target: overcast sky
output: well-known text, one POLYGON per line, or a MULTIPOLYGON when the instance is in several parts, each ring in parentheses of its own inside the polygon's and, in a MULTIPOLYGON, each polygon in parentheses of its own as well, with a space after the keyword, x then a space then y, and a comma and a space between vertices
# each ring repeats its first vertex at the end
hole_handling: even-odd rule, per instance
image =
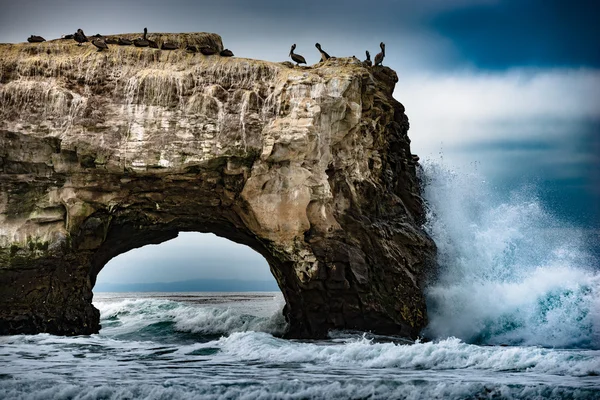
MULTIPOLYGON (((593 0, 558 1, 554 0, 381 0, 374 2, 348 0, 287 2, 276 0, 163 1, 147 0, 143 2, 109 0, 88 2, 82 0, 22 1, 3 1, 0 17, 0 42, 22 42, 32 33, 51 39, 81 28, 88 34, 140 32, 147 26, 150 32, 215 32, 223 37, 224 44, 238 56, 278 61, 286 60, 292 42, 310 64, 318 61, 319 55, 313 44, 318 41, 330 55, 363 57, 366 49, 375 55, 380 41, 386 42, 386 64, 400 75, 394 96, 405 105, 411 124, 412 150, 423 158, 440 159, 451 168, 466 170, 475 167, 501 190, 508 192, 525 184, 534 184, 543 203, 571 224, 597 230, 600 218, 600 23, 600 2, 593 0)), ((176 280, 227 275, 238 278, 237 259, 219 259, 223 266, 217 273, 206 267, 193 268, 199 257, 210 259, 214 253, 241 255, 239 247, 227 248, 202 236, 184 235, 175 252, 169 247, 149 258, 140 250, 130 253, 128 261, 113 260, 98 278, 103 281, 176 280), (159 264, 158 259, 164 259, 169 271, 159 264), (181 266, 181 272, 173 273, 175 264, 181 266), (141 273, 139 262, 147 266, 141 273)), ((267 277, 269 273, 266 263, 248 261, 248 276, 267 277)))

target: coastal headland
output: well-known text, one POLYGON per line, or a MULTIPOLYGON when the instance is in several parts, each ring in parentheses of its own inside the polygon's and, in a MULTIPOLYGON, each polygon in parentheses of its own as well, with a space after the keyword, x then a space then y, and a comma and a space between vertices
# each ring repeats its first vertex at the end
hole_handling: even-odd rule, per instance
MULTIPOLYGON (((422 287, 435 259, 435 244, 421 228, 426 216, 417 176, 418 158, 411 155, 405 107, 391 96, 399 77, 386 66, 368 67, 354 57, 334 58, 306 67, 257 60, 186 52, 184 47, 209 45, 220 51, 224 49, 220 36, 210 33, 158 34, 149 38, 177 44, 183 49, 171 51, 115 45, 99 53, 90 43, 79 46, 72 40, 0 45, 0 334, 49 332, 66 336, 99 332, 99 312, 92 304, 92 290, 98 273, 111 258, 137 247, 173 239, 181 231, 209 232, 249 246, 265 257, 287 303, 284 309, 289 337, 320 338, 332 329, 359 330, 415 338, 428 321, 422 287)), ((132 40, 138 35, 118 35, 132 40)))

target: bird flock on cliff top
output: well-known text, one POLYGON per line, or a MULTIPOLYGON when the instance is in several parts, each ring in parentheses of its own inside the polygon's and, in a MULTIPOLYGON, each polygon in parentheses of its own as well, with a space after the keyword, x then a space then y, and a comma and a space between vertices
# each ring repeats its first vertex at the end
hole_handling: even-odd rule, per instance
MULTIPOLYGON (((105 37, 99 34, 93 36, 91 42, 99 51, 107 50, 110 45, 145 47, 159 49, 158 43, 147 38, 147 28, 145 28, 142 37, 131 40, 120 37, 116 38, 110 37, 105 37)), ((188 44, 185 48, 186 51, 192 53, 200 53, 204 55, 213 55, 219 53, 220 56, 226 57, 230 57, 234 56, 233 51, 226 49, 220 51, 208 45, 198 46, 188 44)), ((381 52, 376 55, 373 63, 370 58, 370 53, 366 50, 366 58, 363 62, 364 66, 381 65, 385 56, 385 44, 381 41, 380 46, 381 52)), ((61 39, 72 39, 77 42, 79 47, 90 40, 84 33, 82 29, 78 29, 74 34, 63 35, 61 39)), ((289 55, 296 65, 306 64, 305 58, 299 54, 294 53, 297 44, 292 44, 289 55)), ((178 44, 167 42, 162 42, 160 48, 162 50, 175 50, 179 49, 178 44)), ((320 44, 316 42, 315 46, 321 54, 321 63, 331 58, 329 54, 323 50, 320 44)), ((26 40, 30 43, 38 43, 46 41, 42 36, 32 35, 26 40)))
MULTIPOLYGON (((161 42, 160 48, 156 41, 147 38, 147 28, 145 28, 142 37, 131 40, 121 37, 116 38, 110 37, 105 37, 99 34, 92 36, 91 43, 100 51, 107 50, 109 45, 146 47, 164 50, 176 50, 180 48, 177 44, 168 42, 161 42)), ((230 50, 226 49, 219 51, 212 46, 206 45, 198 47, 193 45, 186 45, 185 50, 191 53, 201 53, 205 55, 213 55, 219 53, 220 56, 227 57, 231 57, 235 54, 230 50)), ((67 40, 73 39, 80 46, 85 43, 90 41, 81 28, 73 34, 64 35, 60 38, 67 40)), ((46 41, 42 36, 32 35, 26 40, 30 43, 38 43, 46 41)))

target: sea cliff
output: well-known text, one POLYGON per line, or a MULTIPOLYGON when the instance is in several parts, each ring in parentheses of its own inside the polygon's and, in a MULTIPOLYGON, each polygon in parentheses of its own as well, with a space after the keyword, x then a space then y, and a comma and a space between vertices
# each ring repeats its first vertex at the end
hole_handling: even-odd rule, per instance
MULTIPOLYGON (((356 329, 415 338, 427 321, 422 285, 435 257, 435 245, 421 228, 425 216, 417 175, 418 163, 410 152, 409 124, 402 105, 392 97, 398 75, 387 67, 366 67, 356 58, 335 58, 309 67, 247 59, 204 55, 116 45, 101 53, 89 44, 78 47, 74 41, 57 40, 36 44, 0 44, 0 334, 23 333, 89 334, 99 330, 99 313, 91 304, 95 277, 110 258, 136 247, 172 239, 181 231, 210 232, 251 247, 265 257, 285 298, 289 337, 323 337, 330 329, 356 329)), ((153 40, 223 49, 221 38, 213 33, 155 34, 153 40)))

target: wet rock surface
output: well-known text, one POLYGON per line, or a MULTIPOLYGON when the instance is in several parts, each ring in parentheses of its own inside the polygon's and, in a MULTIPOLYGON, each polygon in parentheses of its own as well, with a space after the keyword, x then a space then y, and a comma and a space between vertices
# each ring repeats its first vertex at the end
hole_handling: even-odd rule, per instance
MULTIPOLYGON (((174 238, 181 231, 209 232, 249 246, 264 256, 283 293, 290 337, 323 337, 330 329, 355 329, 415 338, 426 322, 426 311, 421 286, 435 255, 434 243, 420 228, 425 215, 407 133, 409 125, 402 105, 392 98, 397 73, 386 67, 365 68, 356 58, 334 58, 311 67, 291 67, 287 64, 144 48, 112 46, 100 54, 90 45, 78 47, 74 41, 59 40, 33 44, 0 45, 0 333, 90 334, 99 331, 99 312, 90 304, 96 276, 110 258, 137 247, 174 238)), ((156 36, 174 43, 223 47, 219 35, 200 33, 156 36)))

